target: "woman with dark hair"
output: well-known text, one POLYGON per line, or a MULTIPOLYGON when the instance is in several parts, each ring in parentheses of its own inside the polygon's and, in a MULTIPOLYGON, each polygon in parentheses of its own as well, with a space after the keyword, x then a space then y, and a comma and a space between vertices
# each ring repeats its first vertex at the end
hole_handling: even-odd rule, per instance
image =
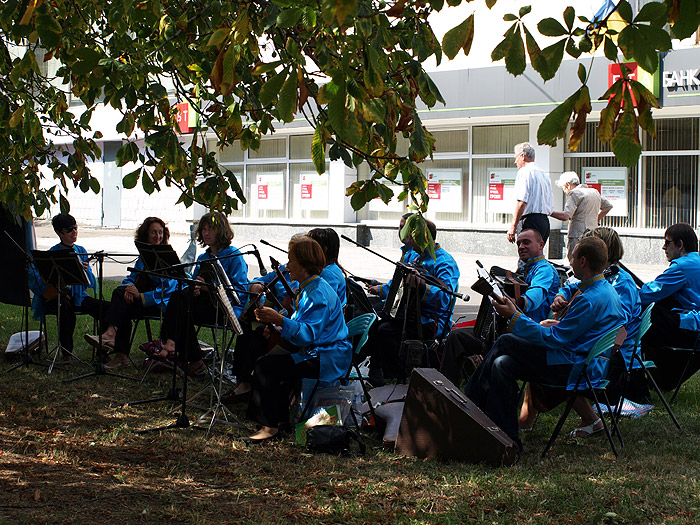
POLYGON ((297 350, 291 353, 278 345, 256 362, 253 378, 253 391, 246 417, 261 424, 260 430, 246 439, 250 443, 257 443, 274 438, 278 434, 280 426, 289 423, 289 396, 303 377, 319 378, 323 382, 338 381, 347 371, 353 354, 340 302, 336 293, 319 274, 327 264, 321 246, 311 238, 306 237, 290 243, 288 267, 291 278, 301 283, 295 299, 295 311, 289 319, 271 308, 266 307, 255 309, 256 319, 261 322, 272 323, 281 328, 281 338, 297 350))
MULTIPOLYGON (((190 374, 196 374, 204 371, 204 364, 201 360, 202 356, 193 324, 223 324, 227 314, 221 306, 217 307, 217 298, 206 284, 194 286, 190 300, 191 318, 187 316, 187 296, 190 292, 189 288, 181 291, 175 292, 169 301, 161 327, 161 338, 165 343, 160 355, 163 357, 174 354, 176 348, 181 352, 186 350, 190 374)), ((206 213, 199 221, 196 238, 200 245, 208 248, 198 258, 192 278, 205 283, 202 270, 213 271, 209 262, 218 260, 234 289, 245 289, 247 285, 247 265, 238 249, 230 245, 234 235, 226 216, 220 212, 206 213)), ((232 307, 238 317, 242 311, 242 305, 237 305, 232 307)))
MULTIPOLYGON (((129 358, 132 320, 149 316, 157 316, 165 307, 176 286, 176 281, 169 279, 165 279, 148 276, 138 271, 146 269, 140 256, 133 266, 137 271, 130 273, 113 293, 109 307, 105 316, 105 327, 102 336, 102 343, 109 348, 113 348, 116 354, 109 362, 105 364, 105 368, 112 369, 128 366, 129 358)), ((138 228, 135 235, 135 241, 155 245, 167 244, 169 237, 169 231, 163 220, 156 217, 147 217, 138 228)), ((85 340, 92 346, 99 347, 99 336, 85 334, 85 340)))
POLYGON ((319 275, 336 291, 343 307, 347 304, 345 272, 338 262, 340 243, 337 233, 331 228, 316 228, 309 231, 307 235, 311 238, 317 241, 323 250, 326 262, 325 266, 319 275))

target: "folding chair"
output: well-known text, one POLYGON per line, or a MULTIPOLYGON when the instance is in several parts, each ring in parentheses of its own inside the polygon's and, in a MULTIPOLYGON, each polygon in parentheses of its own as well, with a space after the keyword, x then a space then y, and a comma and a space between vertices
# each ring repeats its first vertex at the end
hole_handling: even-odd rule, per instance
POLYGON ((619 422, 621 415, 622 401, 624 398, 631 379, 635 361, 638 362, 647 379, 651 384, 677 428, 681 428, 679 423, 649 370, 656 367, 654 361, 648 360, 643 360, 641 356, 641 340, 651 325, 651 313, 654 303, 651 303, 644 311, 641 316, 641 321, 633 349, 632 355, 630 359, 629 368, 626 372, 626 379, 622 391, 616 413, 616 418, 619 422))
POLYGON ((700 335, 699 333, 692 348, 678 347, 665 347, 671 351, 686 352, 690 353, 686 362, 686 364, 679 378, 679 380, 670 401, 673 402, 677 395, 683 382, 683 378, 687 371, 690 364, 698 352, 698 348, 700 345, 700 335))
POLYGON ((543 459, 559 434, 578 394, 588 393, 592 395, 598 413, 603 415, 597 393, 602 393, 610 416, 614 434, 616 434, 620 444, 620 453, 616 449, 612 434, 607 424, 604 415, 601 419, 613 452, 617 458, 624 448, 624 443, 613 412, 605 389, 608 384, 608 380, 601 380, 599 385, 594 387, 588 372, 589 365, 597 358, 609 358, 606 354, 612 349, 619 331, 624 326, 617 326, 601 336, 591 349, 583 363, 573 365, 568 379, 564 385, 543 385, 548 387, 566 390, 569 396, 566 406, 542 454, 543 459), (576 378, 573 390, 569 388, 570 380, 576 378), (585 379, 585 386, 580 385, 585 379))
MULTIPOLYGON (((359 379, 365 396, 369 403, 371 413, 374 416, 371 400, 359 367, 358 357, 368 338, 369 331, 377 316, 372 313, 365 313, 347 322, 348 334, 348 339, 359 336, 358 340, 353 351, 351 362, 347 372, 342 381, 346 382, 359 379), (353 367, 355 371, 353 374, 353 367)), ((317 379, 308 400, 300 417, 302 421, 306 419, 307 413, 312 405, 315 394, 319 387, 321 382, 317 379)), ((353 411, 350 410, 357 428, 360 424, 357 422, 353 411)))

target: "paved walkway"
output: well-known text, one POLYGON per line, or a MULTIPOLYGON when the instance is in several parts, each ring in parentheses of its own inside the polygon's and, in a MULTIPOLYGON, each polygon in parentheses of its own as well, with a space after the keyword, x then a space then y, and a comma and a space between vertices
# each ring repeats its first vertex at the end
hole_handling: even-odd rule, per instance
MULTIPOLYGON (((134 246, 134 231, 115 229, 79 226, 78 242, 90 253, 101 249, 110 254, 118 254, 106 260, 104 267, 104 278, 109 279, 122 279, 127 272, 127 267, 133 265, 138 253, 134 246)), ((471 291, 470 287, 476 279, 477 259, 487 268, 495 265, 507 268, 515 268, 517 256, 514 244, 512 257, 473 254, 461 252, 450 252, 457 262, 461 271, 460 284, 460 293, 469 293, 473 296, 468 304, 458 300, 455 312, 455 318, 461 315, 475 315, 481 297, 471 291)), ((348 272, 360 276, 385 281, 393 277, 394 265, 360 247, 341 240, 340 263, 348 272)), ((280 251, 260 243, 260 239, 249 240, 235 238, 233 244, 244 252, 252 248, 251 244, 255 244, 261 255, 266 268, 270 270, 269 259, 270 255, 281 262, 286 262, 286 255, 280 251)), ((58 241, 49 220, 36 220, 35 225, 38 249, 48 249, 58 241)), ((629 265, 630 269, 642 280, 649 281, 665 270, 666 266, 654 265, 629 265)), ((180 256, 184 253, 190 242, 189 236, 182 234, 172 234, 169 242, 180 256)), ((249 268, 249 279, 260 275, 257 262, 253 255, 244 255, 249 268)), ((380 254, 393 261, 400 257, 400 249, 382 248, 380 254)), ((266 239, 271 243, 286 250, 287 239, 266 239)), ((198 255, 203 250, 198 246, 198 255)), ((562 259, 553 262, 565 263, 562 259)))

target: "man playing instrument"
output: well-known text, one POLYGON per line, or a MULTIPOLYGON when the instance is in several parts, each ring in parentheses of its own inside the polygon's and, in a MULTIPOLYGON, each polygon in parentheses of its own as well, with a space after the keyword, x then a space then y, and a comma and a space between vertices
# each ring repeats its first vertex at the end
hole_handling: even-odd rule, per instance
MULTIPOLYGON (((545 244, 538 230, 528 229, 522 231, 518 236, 517 243, 519 259, 525 262, 522 277, 528 285, 527 290, 514 298, 515 303, 521 311, 537 322, 547 318, 551 304, 558 290, 560 280, 556 269, 545 257, 543 252, 545 244)), ((489 349, 481 339, 475 336, 472 326, 452 330, 446 340, 439 371, 456 385, 460 384, 464 375, 470 374, 482 360, 482 357, 489 349)))
MULTIPOLYGON (((539 323, 517 311, 511 300, 502 305, 494 302, 494 307, 503 316, 509 319, 507 333, 499 337, 483 362, 472 376, 465 389, 467 396, 512 439, 519 444, 518 423, 519 380, 546 383, 562 384, 568 381, 572 366, 584 362, 591 348, 600 337, 610 330, 625 323, 625 317, 618 294, 605 279, 602 272, 607 266, 607 247, 601 239, 590 237, 581 240, 576 246, 572 260, 574 275, 581 280, 578 286, 580 292, 573 298, 565 315, 559 321, 547 320, 539 323)), ((602 379, 593 368, 591 378, 594 385, 602 379)))
MULTIPOLYGON (((404 319, 386 319, 379 323, 376 331, 372 330, 366 346, 371 357, 370 378, 376 384, 382 384, 384 376, 401 377, 404 373, 403 364, 399 362, 399 351, 403 339, 433 339, 442 335, 450 327, 452 297, 436 286, 427 284, 418 272, 423 272, 441 282, 445 287, 454 292, 458 290, 459 269, 453 257, 436 242, 434 261, 428 251, 421 249, 412 237, 409 242, 417 255, 412 262, 417 271, 404 277, 407 286, 414 289, 420 299, 420 318, 404 323, 404 319)), ((437 234, 435 223, 426 220, 428 231, 434 242, 437 234)), ((415 313, 415 306, 409 306, 409 321, 415 313)))

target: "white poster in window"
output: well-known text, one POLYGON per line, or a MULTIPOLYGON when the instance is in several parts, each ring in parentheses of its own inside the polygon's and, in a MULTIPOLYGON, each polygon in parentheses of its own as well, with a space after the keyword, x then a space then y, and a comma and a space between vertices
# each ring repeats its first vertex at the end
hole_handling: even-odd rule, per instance
POLYGON ((512 214, 515 208, 516 199, 515 194, 515 183, 517 172, 517 168, 494 168, 488 170, 488 188, 487 213, 508 213, 512 214))
POLYGON ((628 215, 627 182, 628 177, 627 168, 621 167, 602 167, 588 168, 584 167, 582 181, 591 187, 599 191, 599 193, 610 201, 613 207, 607 216, 616 216, 625 217, 628 215))
MULTIPOLYGON (((402 213, 406 211, 406 205, 405 201, 398 201, 397 198, 399 194, 404 190, 403 186, 397 184, 393 184, 386 179, 382 179, 381 182, 390 189, 392 190, 393 196, 387 205, 378 197, 370 201, 369 206, 370 211, 377 212, 395 212, 402 213)), ((398 175, 395 180, 400 183, 402 180, 400 175, 398 175)))
POLYGON ((267 173, 257 175, 256 186, 253 191, 256 196, 258 210, 284 210, 284 174, 280 172, 277 173, 267 173))
POLYGON ((426 170, 427 186, 427 192, 430 199, 430 203, 434 206, 433 210, 442 213, 462 213, 462 174, 460 169, 433 169, 431 170, 426 170))
POLYGON ((315 172, 301 172, 299 188, 300 194, 300 209, 304 210, 323 211, 327 211, 329 199, 328 196, 329 188, 328 173, 320 175, 315 172))

